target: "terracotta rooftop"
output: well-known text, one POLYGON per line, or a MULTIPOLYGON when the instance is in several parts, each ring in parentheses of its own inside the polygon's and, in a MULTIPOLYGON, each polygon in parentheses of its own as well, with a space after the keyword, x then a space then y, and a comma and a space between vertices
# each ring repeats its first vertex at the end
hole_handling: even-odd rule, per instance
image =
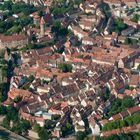
POLYGON ((10 42, 8 43, 16 41, 27 40, 27 37, 24 35, 20 35, 22 34, 18 35, 10 35, 6 36, 4 35, 0 35, 0 41, 3 42, 10 42))
POLYGON ((19 89, 15 88, 13 88, 9 91, 8 96, 9 98, 13 99, 17 97, 18 96, 22 97, 22 99, 25 99, 26 97, 26 99, 30 97, 32 94, 32 93, 26 90, 19 89))

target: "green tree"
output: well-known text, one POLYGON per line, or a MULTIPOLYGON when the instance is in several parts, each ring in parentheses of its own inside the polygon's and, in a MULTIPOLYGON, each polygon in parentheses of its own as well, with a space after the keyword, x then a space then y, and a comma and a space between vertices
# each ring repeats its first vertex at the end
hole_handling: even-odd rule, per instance
POLYGON ((11 120, 15 122, 19 120, 18 113, 18 111, 15 107, 9 106, 7 108, 7 117, 10 121, 11 120))
POLYGON ((15 132, 17 134, 22 134, 22 130, 20 122, 19 121, 15 123, 14 124, 14 125, 11 129, 11 131, 15 132))
POLYGON ((6 100, 7 98, 7 93, 9 88, 7 83, 1 83, 0 86, 0 102, 2 102, 6 100))
POLYGON ((60 22, 58 21, 54 22, 54 23, 51 29, 51 30, 55 35, 56 37, 61 36, 62 37, 66 37, 68 34, 68 30, 69 29, 65 28, 62 27, 60 22))
POLYGON ((8 75, 8 68, 9 67, 5 66, 1 68, 2 75, 3 77, 7 77, 8 75))
POLYGON ((65 46, 61 46, 57 51, 57 53, 62 54, 64 52, 65 48, 65 46))
POLYGON ((65 136, 72 132, 73 128, 73 125, 69 122, 68 122, 61 128, 62 134, 62 136, 65 136))
POLYGON ((55 3, 52 8, 52 13, 54 16, 55 17, 60 16, 58 15, 62 15, 68 12, 70 12, 74 9, 73 4, 71 1, 70 3, 66 5, 66 1, 61 2, 63 1, 60 2, 59 0, 59 2, 55 2, 55 3))
POLYGON ((14 102, 17 103, 21 101, 23 99, 19 96, 18 96, 14 98, 14 102))
POLYGON ((32 75, 30 75, 28 78, 29 82, 31 82, 36 78, 32 75))
POLYGON ((112 8, 115 9, 115 5, 112 5, 112 8))
POLYGON ((38 12, 39 17, 40 16, 41 17, 45 15, 45 12, 41 10, 38 12))
POLYGON ((13 5, 12 1, 5 1, 2 8, 3 10, 7 10, 11 11, 12 9, 12 5, 13 5))
POLYGON ((2 49, 0 51, 0 58, 4 58, 5 51, 6 50, 2 49))
POLYGON ((21 123, 22 132, 26 132, 31 126, 30 127, 30 122, 26 120, 22 119, 21 119, 20 123, 21 123))
POLYGON ((127 45, 131 44, 131 42, 130 38, 126 38, 125 41, 126 46, 127 45))
POLYGON ((49 140, 50 135, 49 134, 47 130, 48 129, 42 128, 41 128, 39 132, 38 133, 38 134, 40 138, 40 140, 49 140))
MULTIPOLYGON (((134 114, 132 118, 133 118, 132 121, 133 121, 133 125, 138 124, 140 123, 140 114, 136 113, 138 114, 134 114)), ((130 118, 131 120, 131 117, 130 118)))
POLYGON ((47 129, 51 129, 55 127, 54 122, 50 120, 46 120, 45 125, 46 130, 47 129))
POLYGON ((77 5, 78 5, 84 2, 84 0, 73 0, 73 3, 77 5))
POLYGON ((20 13, 21 12, 25 13, 23 14, 27 16, 28 15, 33 12, 37 10, 33 5, 29 5, 24 3, 16 3, 12 5, 12 12, 16 14, 20 13))
POLYGON ((84 139, 86 136, 85 132, 80 131, 76 133, 76 140, 84 140, 84 139))
POLYGON ((21 120, 17 120, 13 125, 12 129, 10 129, 14 132, 18 134, 21 134, 27 132, 29 128, 30 129, 31 128, 30 123, 29 121, 22 119, 21 120))
POLYGON ((101 95, 105 102, 106 101, 108 100, 110 96, 110 92, 108 88, 105 90, 107 91, 102 94, 101 95))
POLYGON ((7 113, 6 108, 5 106, 0 105, 0 115, 5 115, 7 113))
POLYGON ((125 40, 125 44, 128 45, 137 45, 138 41, 137 39, 127 38, 125 40))
POLYGON ((8 117, 5 117, 2 123, 2 124, 4 127, 9 129, 10 125, 10 121, 8 117))
POLYGON ((122 120, 114 121, 115 122, 110 122, 104 125, 104 128, 103 126, 102 131, 107 131, 120 128, 130 126, 132 126, 140 123, 140 114, 138 113, 133 114, 132 116, 128 116, 126 117, 122 120))
POLYGON ((103 13, 104 13, 107 18, 111 17, 111 14, 110 9, 108 5, 104 3, 102 6, 103 13))
POLYGON ((52 32, 56 34, 58 33, 61 27, 61 23, 59 21, 55 21, 51 29, 52 32))
POLYGON ((60 117, 61 116, 56 114, 52 116, 52 120, 58 120, 60 117))
POLYGON ((33 130, 37 132, 39 132, 40 128, 41 129, 40 125, 36 123, 33 127, 33 130))
POLYGON ((124 19, 118 18, 114 20, 114 23, 111 30, 113 32, 115 32, 119 33, 123 30, 127 28, 127 26, 124 22, 123 20, 124 19))
POLYGON ((140 72, 140 63, 137 68, 137 70, 139 70, 140 72))
POLYGON ((126 109, 131 107, 135 105, 133 104, 135 104, 133 99, 131 97, 127 97, 123 99, 124 100, 118 99, 118 98, 113 101, 115 102, 113 102, 111 107, 108 113, 108 116, 111 117, 111 116, 121 112, 122 111, 126 110, 126 109))
POLYGON ((72 70, 72 65, 66 63, 62 63, 58 65, 58 67, 61 71, 62 69, 62 72, 66 72, 65 73, 73 71, 72 70))
POLYGON ((132 22, 134 22, 138 23, 138 21, 140 17, 140 15, 136 14, 135 13, 131 19, 132 22))
POLYGON ((9 29, 7 31, 8 34, 20 33, 22 31, 22 27, 20 25, 16 26, 18 25, 15 25, 13 26, 9 29))
POLYGON ((122 108, 129 108, 133 106, 134 106, 134 102, 132 98, 130 97, 126 97, 128 98, 124 98, 124 100, 122 102, 122 108))
POLYGON ((32 35, 31 41, 32 40, 34 42, 38 41, 37 40, 36 35, 32 35))
POLYGON ((26 26, 33 23, 31 18, 26 16, 22 16, 19 20, 19 23, 21 26, 22 27, 26 26))
POLYGON ((129 132, 131 133, 123 134, 125 133, 117 135, 112 135, 108 137, 96 137, 97 140, 139 140, 140 138, 140 134, 136 132, 129 132))

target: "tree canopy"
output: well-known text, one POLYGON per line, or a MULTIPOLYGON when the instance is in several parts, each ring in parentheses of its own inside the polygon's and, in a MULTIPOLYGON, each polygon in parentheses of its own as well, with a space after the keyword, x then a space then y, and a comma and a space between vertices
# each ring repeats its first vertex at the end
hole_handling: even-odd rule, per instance
POLYGON ((80 131, 76 133, 76 140, 84 140, 85 136, 86 138, 86 133, 81 131, 80 131))
POLYGON ((0 115, 5 115, 7 113, 6 108, 5 106, 0 105, 0 115))
POLYGON ((0 10, 6 11, 5 10, 7 11, 5 13, 4 11, 4 16, 2 17, 4 17, 3 21, 0 21, 0 33, 3 33, 7 35, 8 34, 18 33, 22 31, 23 27, 24 27, 32 23, 32 21, 30 17, 29 18, 29 14, 30 14, 36 11, 38 9, 32 5, 27 4, 23 2, 18 3, 14 3, 11 1, 5 1, 7 2, 3 2, 5 3, 0 5, 0 10), (18 18, 15 18, 11 16, 14 14, 18 14, 18 18))
POLYGON ((9 88, 7 83, 1 83, 0 86, 0 102, 2 102, 6 100, 7 98, 7 93, 9 88))
POLYGON ((23 99, 19 96, 18 96, 14 98, 14 102, 17 103, 21 101, 23 99))
POLYGON ((73 71, 72 70, 72 65, 66 63, 62 63, 58 65, 58 67, 61 71, 62 69, 62 72, 66 72, 65 73, 73 71))
POLYGON ((118 98, 114 100, 110 109, 108 113, 107 113, 109 117, 110 117, 116 114, 121 112, 122 111, 126 110, 126 109, 131 107, 134 106, 134 102, 132 98, 131 97, 127 97, 123 99, 124 100, 118 99, 118 98))
POLYGON ((137 45, 138 41, 137 39, 127 38, 125 40, 125 44, 128 45, 137 45))
POLYGON ((113 121, 115 122, 110 122, 104 125, 103 129, 101 130, 103 131, 107 131, 120 128, 130 126, 132 126, 140 123, 140 114, 138 113, 135 114, 131 116, 129 116, 123 119, 124 120, 113 121))
POLYGON ((73 128, 73 125, 71 123, 67 122, 61 129, 62 133, 62 136, 65 136, 72 132, 73 128))
POLYGON ((123 30, 127 28, 127 26, 124 22, 123 20, 124 19, 118 18, 114 20, 114 23, 111 30, 113 32, 115 32, 119 33, 123 30))
POLYGON ((47 130, 47 129, 43 127, 41 128, 40 129, 38 133, 39 136, 41 140, 49 140, 50 135, 47 130))
POLYGON ((33 129, 34 131, 39 132, 40 128, 41 129, 40 125, 36 123, 35 125, 34 123, 33 129))
POLYGON ((131 21, 138 23, 139 18, 140 20, 140 15, 136 14, 135 13, 131 19, 131 21))
POLYGON ((140 134, 136 132, 130 132, 126 134, 123 133, 118 135, 114 135, 107 137, 96 137, 97 140, 139 140, 140 138, 140 134))
POLYGON ((4 120, 2 124, 3 126, 18 134, 22 134, 22 133, 27 131, 31 126, 30 127, 30 122, 26 120, 22 119, 19 118, 18 114, 18 110, 15 108, 11 106, 6 107, 2 106, 0 106, 0 114, 4 114, 5 116, 4 120), (13 122, 13 125, 11 126, 10 127, 10 122, 13 122))
POLYGON ((68 35, 68 29, 61 26, 61 25, 60 21, 56 21, 56 23, 55 21, 51 29, 51 30, 55 35, 56 38, 60 37, 58 36, 65 37, 68 35))
POLYGON ((45 125, 46 130, 47 129, 51 129, 55 127, 55 123, 51 120, 46 120, 45 125))
POLYGON ((31 126, 30 127, 30 122, 26 120, 22 119, 18 121, 16 122, 18 123, 15 123, 11 130, 16 133, 19 134, 23 134, 21 133, 27 132, 27 131, 31 126))
POLYGON ((140 72, 140 63, 137 68, 137 70, 139 70, 140 72))
POLYGON ((7 114, 6 115, 8 119, 13 121, 15 122, 19 119, 18 112, 18 111, 15 107, 9 106, 7 108, 7 114))

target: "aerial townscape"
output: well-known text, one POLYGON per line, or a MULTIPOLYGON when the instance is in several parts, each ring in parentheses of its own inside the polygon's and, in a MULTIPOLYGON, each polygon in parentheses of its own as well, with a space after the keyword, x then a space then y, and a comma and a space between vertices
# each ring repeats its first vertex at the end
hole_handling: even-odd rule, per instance
POLYGON ((0 3, 0 139, 5 140, 140 140, 140 0, 1 0, 0 3))

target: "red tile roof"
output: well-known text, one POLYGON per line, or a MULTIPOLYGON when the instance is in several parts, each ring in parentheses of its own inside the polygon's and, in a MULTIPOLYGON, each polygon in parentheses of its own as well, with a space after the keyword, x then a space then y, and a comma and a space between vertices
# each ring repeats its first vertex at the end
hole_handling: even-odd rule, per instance
POLYGON ((3 42, 10 42, 8 43, 16 41, 27 40, 27 36, 23 35, 19 34, 21 35, 13 35, 9 36, 11 35, 6 36, 4 35, 0 35, 0 41, 3 42))

